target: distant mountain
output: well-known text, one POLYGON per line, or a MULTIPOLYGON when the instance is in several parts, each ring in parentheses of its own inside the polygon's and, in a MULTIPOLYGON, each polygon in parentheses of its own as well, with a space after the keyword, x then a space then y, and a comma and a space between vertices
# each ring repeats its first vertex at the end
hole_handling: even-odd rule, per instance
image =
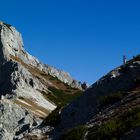
POLYGON ((25 136, 30 137, 30 133, 35 136, 46 133, 50 128, 42 129, 37 128, 43 123, 43 121, 49 114, 57 108, 60 109, 66 105, 75 98, 80 95, 83 90, 82 86, 84 85, 80 82, 75 80, 67 73, 42 63, 36 58, 32 56, 27 52, 25 51, 22 38, 20 33, 12 26, 6 23, 0 22, 0 98, 1 96, 0 105, 0 139, 5 140, 11 140, 16 139, 16 140, 25 138, 25 136))
POLYGON ((113 70, 106 75, 100 79, 86 90, 81 96, 76 99, 62 110, 60 117, 60 121, 51 134, 52 138, 55 139, 69 140, 73 139, 78 140, 78 139, 83 140, 115 140, 121 139, 125 140, 130 139, 136 140, 134 139, 140 139, 140 56, 137 56, 123 65, 113 70))

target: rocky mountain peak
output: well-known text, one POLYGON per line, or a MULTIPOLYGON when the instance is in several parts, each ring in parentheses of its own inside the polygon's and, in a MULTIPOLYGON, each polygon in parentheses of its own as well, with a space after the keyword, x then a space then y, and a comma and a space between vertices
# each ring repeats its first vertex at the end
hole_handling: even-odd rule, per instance
POLYGON ((53 76, 54 77, 56 77, 63 82, 66 83, 71 86, 77 88, 82 89, 82 83, 73 79, 70 75, 69 73, 59 70, 51 66, 49 66, 40 62, 39 60, 31 55, 25 50, 23 46, 24 46, 22 37, 20 33, 12 26, 8 24, 1 22, 0 23, 0 59, 0 63, 2 63, 6 61, 12 60, 14 58, 22 61, 26 64, 30 65, 37 68, 38 69, 45 72, 47 74, 49 74, 53 76))
POLYGON ((1 51, 3 54, 4 55, 0 57, 4 57, 0 59, 9 60, 11 55, 13 56, 22 57, 24 52, 23 45, 23 43, 21 35, 15 28, 10 25, 9 25, 5 23, 1 22, 0 27, 0 37, 1 47, 1 51))

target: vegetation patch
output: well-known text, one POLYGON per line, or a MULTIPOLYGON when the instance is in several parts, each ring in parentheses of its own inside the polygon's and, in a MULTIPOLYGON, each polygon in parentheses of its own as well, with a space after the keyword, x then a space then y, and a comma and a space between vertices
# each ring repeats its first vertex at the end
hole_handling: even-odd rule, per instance
POLYGON ((120 100, 124 97, 125 91, 124 93, 122 92, 116 92, 118 93, 114 93, 106 96, 102 96, 100 99, 100 102, 101 106, 106 106, 111 105, 120 100))
POLYGON ((93 128, 89 129, 89 134, 88 132, 87 140, 117 140, 121 138, 124 134, 130 131, 135 128, 140 126, 140 107, 137 107, 130 109, 122 114, 122 115, 118 117, 111 120, 106 121, 106 122, 99 126, 94 126, 93 128))
POLYGON ((78 91, 73 94, 68 94, 64 91, 59 89, 57 89, 54 87, 49 87, 48 89, 52 92, 50 94, 46 95, 48 99, 55 103, 55 104, 61 108, 61 107, 65 106, 77 97, 81 95, 81 91, 78 91))
POLYGON ((60 140, 84 140, 85 132, 86 134, 87 128, 84 126, 79 126, 77 127, 72 129, 68 131, 64 134, 61 136, 60 140))

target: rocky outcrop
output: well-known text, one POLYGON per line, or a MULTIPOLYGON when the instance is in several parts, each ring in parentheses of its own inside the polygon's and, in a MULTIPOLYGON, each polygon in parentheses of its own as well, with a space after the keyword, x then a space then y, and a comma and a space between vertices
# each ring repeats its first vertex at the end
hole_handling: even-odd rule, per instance
POLYGON ((0 139, 3 140, 21 139, 22 138, 29 132, 38 127, 36 126, 39 126, 42 121, 42 120, 35 117, 34 116, 31 112, 27 112, 29 111, 20 107, 14 103, 8 100, 2 100, 0 104, 0 139))
POLYGON ((38 59, 32 56, 27 52, 25 50, 23 46, 24 46, 21 34, 12 26, 2 22, 0 22, 0 61, 1 64, 7 61, 11 60, 11 56, 17 57, 17 58, 21 59, 24 63, 32 66, 37 68, 42 71, 43 71, 47 74, 49 74, 53 76, 54 77, 56 77, 63 82, 66 83, 71 86, 77 88, 82 89, 81 87, 81 83, 73 79, 68 73, 57 69, 51 66, 45 65, 47 64, 42 64, 38 59))
POLYGON ((13 98, 20 97, 30 99, 30 100, 35 102, 41 106, 42 106, 50 111, 53 111, 56 107, 56 106, 46 100, 39 91, 47 90, 47 86, 46 88, 39 80, 32 76, 32 74, 25 68, 20 64, 16 62, 7 61, 1 66, 0 73, 1 77, 0 82, 0 89, 1 95, 5 96, 5 98, 13 98))

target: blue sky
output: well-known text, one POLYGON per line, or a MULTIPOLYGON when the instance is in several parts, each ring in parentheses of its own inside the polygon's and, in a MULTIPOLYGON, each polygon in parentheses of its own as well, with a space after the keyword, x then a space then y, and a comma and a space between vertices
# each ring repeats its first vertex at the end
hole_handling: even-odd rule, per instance
POLYGON ((1 0, 0 2, 1 6, 0 11, 0 20, 4 21, 14 26, 22 33, 24 40, 25 48, 33 55, 39 58, 43 62, 64 70, 67 71, 75 78, 82 81, 86 81, 90 83, 93 83, 102 76, 118 65, 122 64, 122 57, 125 53, 129 59, 133 56, 140 53, 140 4, 139 0, 71 0, 26 0, 22 1, 18 0, 1 0))

